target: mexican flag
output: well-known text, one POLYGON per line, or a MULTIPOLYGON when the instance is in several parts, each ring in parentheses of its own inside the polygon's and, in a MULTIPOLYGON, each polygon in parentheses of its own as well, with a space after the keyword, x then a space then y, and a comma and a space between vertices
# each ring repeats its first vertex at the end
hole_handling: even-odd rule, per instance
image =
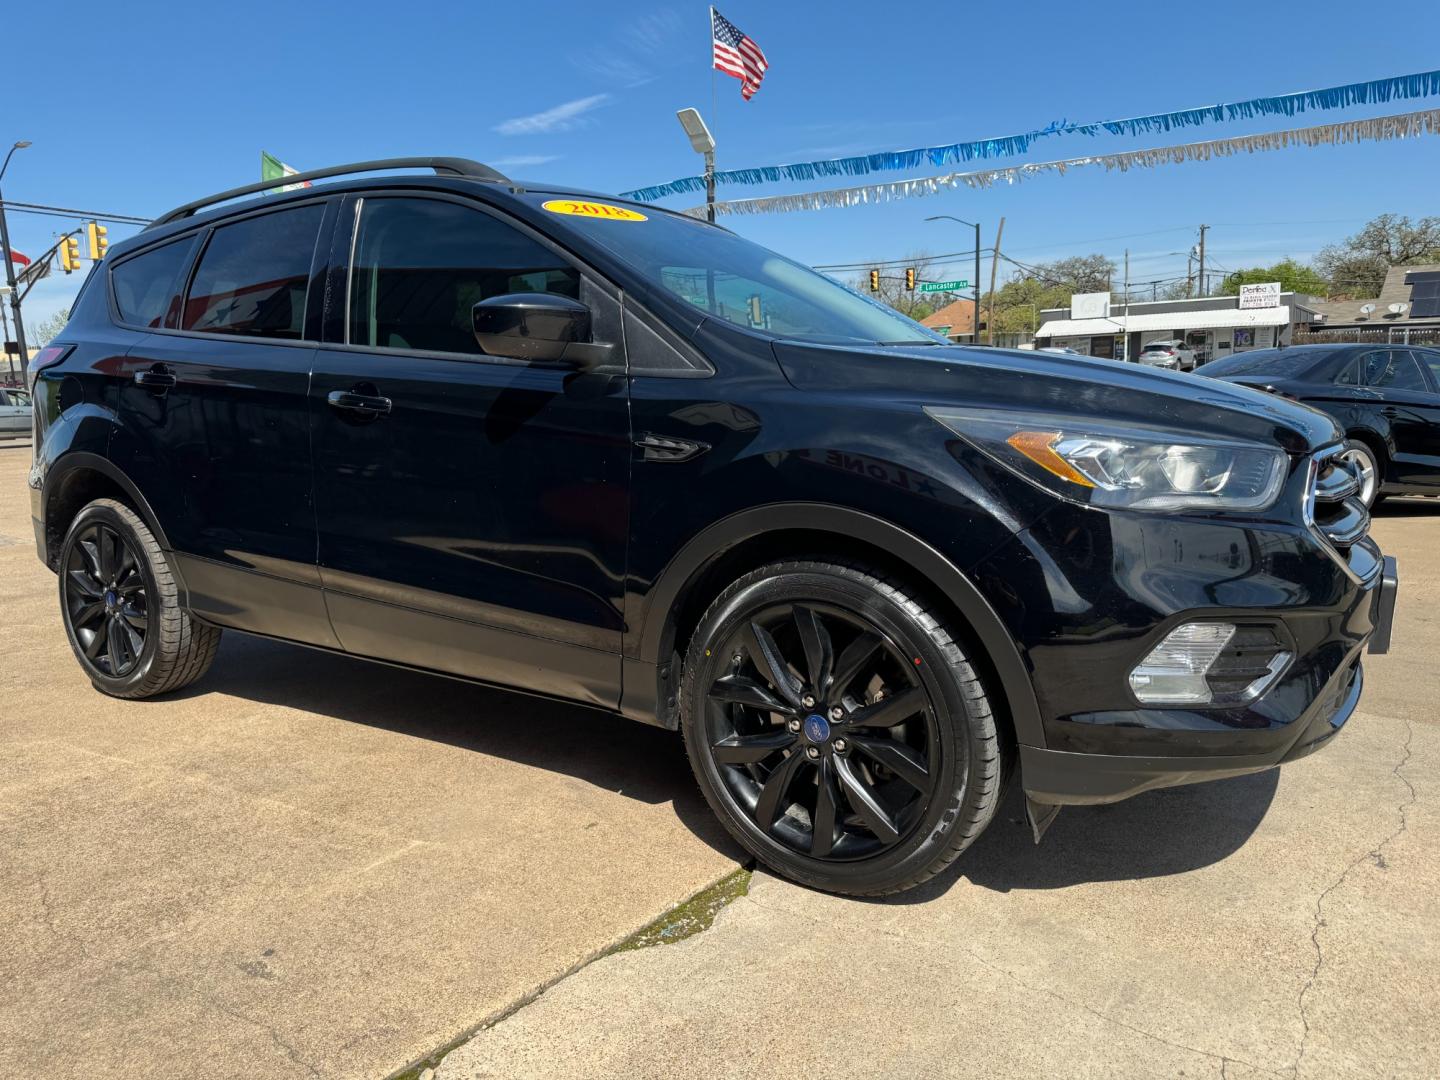
MULTIPOLYGON (((287 176, 296 175, 299 171, 281 161, 269 153, 262 150, 261 155, 261 178, 265 181, 282 179, 287 176)), ((309 181, 296 184, 283 184, 267 193, 288 191, 311 186, 309 181)))

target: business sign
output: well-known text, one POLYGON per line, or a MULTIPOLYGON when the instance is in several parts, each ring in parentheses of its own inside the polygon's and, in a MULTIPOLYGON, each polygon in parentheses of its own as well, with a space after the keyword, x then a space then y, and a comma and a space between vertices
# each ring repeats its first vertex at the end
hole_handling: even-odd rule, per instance
POLYGON ((1281 291, 1281 283, 1276 282, 1262 284, 1244 285, 1240 286, 1239 306, 1240 310, 1280 307, 1281 291))
POLYGON ((1071 318, 1076 320, 1085 319, 1101 319, 1108 318, 1111 294, 1107 291, 1087 294, 1076 294, 1071 296, 1071 318))
POLYGON ((964 279, 941 282, 924 282, 919 285, 919 292, 930 292, 953 291, 969 288, 969 281, 964 279))

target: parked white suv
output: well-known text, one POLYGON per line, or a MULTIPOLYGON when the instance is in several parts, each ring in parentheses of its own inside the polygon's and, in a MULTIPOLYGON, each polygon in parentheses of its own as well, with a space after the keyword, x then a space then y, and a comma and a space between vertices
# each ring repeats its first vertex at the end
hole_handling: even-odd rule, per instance
POLYGON ((1181 341, 1176 340, 1150 342, 1144 345, 1137 359, 1139 364, 1183 371, 1193 371, 1196 366, 1196 354, 1181 341))

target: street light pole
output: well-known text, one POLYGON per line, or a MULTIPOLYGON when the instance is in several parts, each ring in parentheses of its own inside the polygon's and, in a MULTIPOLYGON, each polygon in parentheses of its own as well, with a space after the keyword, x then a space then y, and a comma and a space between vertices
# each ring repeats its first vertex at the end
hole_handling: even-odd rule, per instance
POLYGON ((932 221, 946 219, 974 228, 974 307, 972 315, 972 329, 971 340, 972 344, 978 344, 979 337, 980 271, 981 260, 980 255, 981 236, 980 225, 976 223, 972 223, 951 215, 936 215, 925 218, 926 221, 932 221))
POLYGON ((706 192, 707 220, 713 223, 715 219, 715 160, 714 153, 716 146, 714 138, 697 110, 693 108, 678 110, 677 116, 694 150, 703 155, 706 192))
MULTIPOLYGON (((28 364, 28 352, 23 328, 17 279, 15 273, 3 192, 0 192, 0 244, 4 247, 6 280, 10 293, 10 302, 15 325, 16 340, 20 355, 20 366, 23 374, 28 364)), ((11 157, 16 150, 31 146, 30 140, 18 140, 12 145, 0 167, 0 181, 2 181, 11 157)))

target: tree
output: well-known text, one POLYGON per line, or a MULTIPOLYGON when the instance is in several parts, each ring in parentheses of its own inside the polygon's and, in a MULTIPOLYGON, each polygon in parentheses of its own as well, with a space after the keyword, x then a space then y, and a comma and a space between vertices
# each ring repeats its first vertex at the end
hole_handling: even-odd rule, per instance
POLYGON ((39 348, 45 346, 63 330, 70 317, 70 311, 69 307, 63 307, 47 318, 40 321, 30 332, 29 337, 33 339, 27 342, 31 347, 39 348))
POLYGON ((1075 256, 1048 263, 1038 264, 1035 268, 1038 272, 1035 276, 1051 285, 1064 287, 1073 293, 1101 292, 1110 290, 1117 264, 1102 254, 1096 253, 1084 256, 1075 256))
MULTIPOLYGON (((1108 291, 1115 264, 1104 255, 1093 254, 1067 258, 1019 272, 994 293, 994 325, 989 329, 997 334, 1030 334, 1039 327, 1041 310, 1068 307, 1073 293, 1108 291)), ((988 312, 991 298, 987 293, 982 310, 988 312)))
POLYGON ((1259 284, 1278 281, 1283 291, 1319 296, 1328 296, 1329 286, 1325 279, 1311 267, 1287 257, 1270 267, 1256 267, 1234 272, 1226 276, 1219 291, 1221 295, 1239 295, 1242 285, 1259 284))
POLYGON ((926 317, 953 301, 958 296, 950 293, 923 293, 918 290, 912 291, 905 288, 905 271, 907 267, 915 267, 917 283, 936 279, 941 269, 931 252, 920 252, 909 255, 904 266, 879 266, 880 288, 878 292, 870 292, 869 270, 863 271, 848 283, 851 288, 895 308, 899 312, 917 321, 926 317))
POLYGON ((1316 269, 1330 281, 1332 293, 1360 298, 1378 297, 1388 267, 1440 262, 1440 217, 1425 217, 1414 223, 1409 217, 1386 213, 1371 220, 1356 234, 1335 245, 1326 245, 1315 259, 1316 269))

